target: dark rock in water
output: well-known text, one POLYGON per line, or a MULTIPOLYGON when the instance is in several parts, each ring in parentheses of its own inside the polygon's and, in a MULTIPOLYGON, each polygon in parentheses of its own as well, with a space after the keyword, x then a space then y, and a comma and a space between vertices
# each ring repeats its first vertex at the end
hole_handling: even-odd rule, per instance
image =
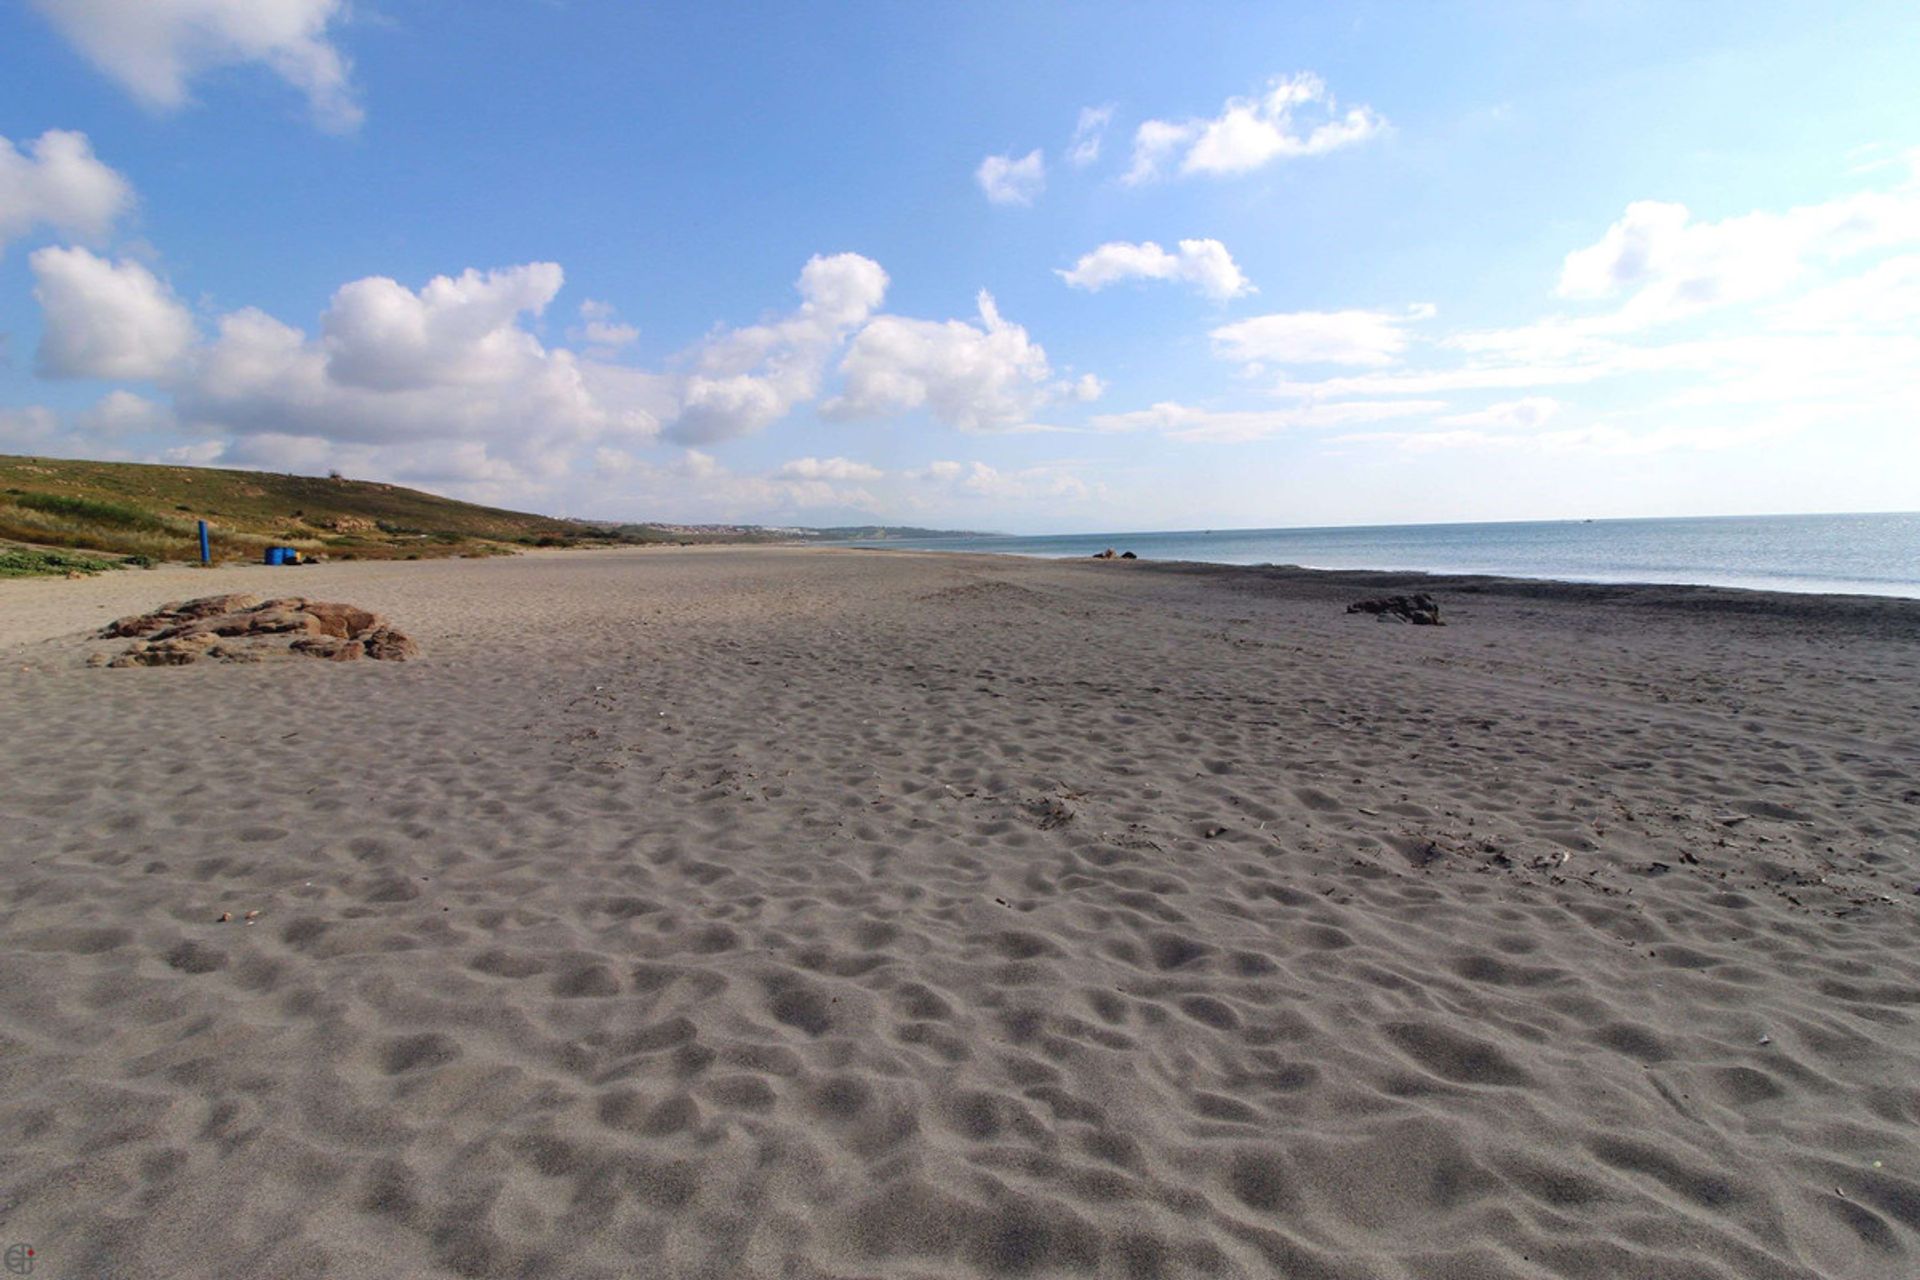
POLYGON ((1445 625, 1440 616, 1438 604, 1430 594, 1419 593, 1414 595, 1383 597, 1356 602, 1349 605, 1346 612, 1371 614, 1381 621, 1392 621, 1417 625, 1445 625))
POLYGON ((234 662, 257 662, 270 644, 276 653, 292 653, 346 662, 365 656, 380 660, 404 660, 418 655, 418 645, 376 613, 345 604, 288 597, 260 602, 255 596, 234 594, 170 603, 153 612, 120 619, 102 630, 102 638, 131 638, 135 642, 121 654, 97 664, 115 667, 184 665, 204 658, 234 662))
POLYGON ((1135 553, 1129 550, 1122 553, 1119 558, 1126 560, 1134 560, 1138 558, 1135 553))

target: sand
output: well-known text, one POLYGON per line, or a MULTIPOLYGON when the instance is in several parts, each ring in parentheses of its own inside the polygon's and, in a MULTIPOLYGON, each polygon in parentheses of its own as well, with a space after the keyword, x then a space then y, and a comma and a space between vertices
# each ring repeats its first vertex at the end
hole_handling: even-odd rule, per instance
POLYGON ((31 1244, 42 1277, 928 1277, 1013 1275, 1876 1280, 1920 1275, 1920 604, 1428 579, 1451 625, 1417 629, 1344 614, 1345 602, 1413 579, 800 549, 671 549, 460 561, 118 573, 91 580, 0 584, 0 1242, 31 1244), (88 670, 89 628, 188 594, 288 591, 380 609, 422 644, 418 661, 88 670))

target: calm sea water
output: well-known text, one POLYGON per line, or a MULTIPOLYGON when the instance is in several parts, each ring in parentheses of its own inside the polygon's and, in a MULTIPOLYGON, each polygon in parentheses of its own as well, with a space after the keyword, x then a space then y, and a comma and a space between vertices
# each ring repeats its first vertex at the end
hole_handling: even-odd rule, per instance
POLYGON ((1147 559, 1242 564, 1292 564, 1311 568, 1409 570, 1600 582, 1686 583, 1804 592, 1869 594, 1920 598, 1920 513, 1485 523, 1328 528, 1109 533, 1036 537, 988 536, 861 542, 852 545, 1062 557, 1087 557, 1109 546, 1147 559))

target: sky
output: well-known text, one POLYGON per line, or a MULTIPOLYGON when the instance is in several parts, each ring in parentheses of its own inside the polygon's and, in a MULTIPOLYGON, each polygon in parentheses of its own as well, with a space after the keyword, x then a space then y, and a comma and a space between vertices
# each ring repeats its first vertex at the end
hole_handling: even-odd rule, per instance
POLYGON ((1027 533, 1915 509, 1920 503, 1920 17, 1914 5, 1520 0, 1414 4, 666 4, 584 0, 0 0, 0 452, 218 465, 390 481, 517 509, 591 518, 810 525, 889 523, 1027 533))

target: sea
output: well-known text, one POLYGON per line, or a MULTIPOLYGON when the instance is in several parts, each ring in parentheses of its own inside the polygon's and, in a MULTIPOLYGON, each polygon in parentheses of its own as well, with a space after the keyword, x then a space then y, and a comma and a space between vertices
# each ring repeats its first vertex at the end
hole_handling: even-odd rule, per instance
POLYGON ((1348 527, 1119 532, 1039 536, 965 534, 939 537, 856 540, 849 545, 1064 558, 1089 557, 1109 548, 1145 559, 1488 575, 1584 582, 1694 584, 1809 593, 1838 593, 1920 598, 1920 513, 1890 513, 1466 523, 1348 527))

